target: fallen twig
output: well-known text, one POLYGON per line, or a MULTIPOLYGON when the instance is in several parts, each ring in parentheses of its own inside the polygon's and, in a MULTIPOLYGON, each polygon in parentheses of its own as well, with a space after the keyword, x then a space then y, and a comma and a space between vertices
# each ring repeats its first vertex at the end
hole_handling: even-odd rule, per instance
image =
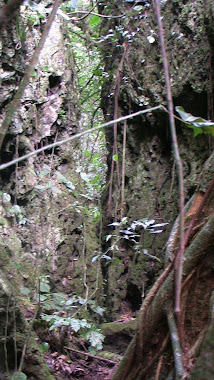
POLYGON ((64 348, 68 350, 85 356, 95 359, 103 361, 109 364, 115 365, 119 363, 108 359, 97 356, 81 351, 65 346, 64 348))

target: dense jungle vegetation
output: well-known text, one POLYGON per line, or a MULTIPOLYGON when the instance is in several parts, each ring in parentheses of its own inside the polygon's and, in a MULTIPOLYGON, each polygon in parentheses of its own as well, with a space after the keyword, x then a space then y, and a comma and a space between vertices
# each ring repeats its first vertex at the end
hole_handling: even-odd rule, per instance
POLYGON ((22 380, 29 379, 171 380, 176 379, 209 380, 214 378, 214 320, 213 316, 214 262, 213 255, 214 237, 214 156, 213 152, 214 118, 213 88, 214 64, 214 5, 212 0, 122 0, 102 1, 0 0, 0 148, 0 369, 0 379, 22 380))

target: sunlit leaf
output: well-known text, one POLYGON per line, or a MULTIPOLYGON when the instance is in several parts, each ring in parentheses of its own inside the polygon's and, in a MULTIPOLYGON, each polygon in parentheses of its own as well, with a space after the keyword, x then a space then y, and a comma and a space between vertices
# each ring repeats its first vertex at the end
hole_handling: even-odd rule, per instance
POLYGON ((108 242, 110 238, 111 240, 112 235, 107 235, 105 239, 107 243, 107 240, 108 242))
POLYGON ((120 226, 122 224, 118 222, 114 222, 110 224, 107 225, 110 226, 120 226))
POLYGON ((48 72, 49 71, 49 67, 50 66, 47 65, 43 66, 42 70, 45 72, 48 72))
POLYGON ((92 26, 100 23, 100 17, 95 15, 93 16, 92 16, 89 22, 89 25, 92 26))
POLYGON ((134 10, 138 12, 140 12, 143 8, 141 5, 137 5, 133 7, 133 11, 134 10))
POLYGON ((101 317, 103 315, 104 311, 104 309, 99 306, 98 306, 94 308, 93 307, 93 311, 100 315, 101 317))
POLYGON ((148 36, 147 39, 150 44, 153 44, 155 42, 155 38, 152 36, 148 36))
POLYGON ((127 222, 127 217, 123 217, 121 221, 123 223, 121 224, 126 224, 127 222))
POLYGON ((128 230, 120 230, 120 234, 121 233, 128 235, 133 235, 133 232, 132 232, 127 229, 128 230))
POLYGON ((149 229, 149 233, 155 234, 159 234, 163 232, 163 230, 159 230, 149 229))
POLYGON ((99 257, 101 255, 97 255, 93 257, 91 261, 92 263, 96 261, 99 257))
POLYGON ((113 259, 109 256, 104 254, 103 256, 102 254, 102 258, 108 260, 109 261, 113 259))
POLYGON ((89 176, 84 172, 80 172, 80 175, 82 179, 86 182, 89 182, 90 180, 89 176))
POLYGON ((143 249, 143 254, 146 255, 152 259, 156 260, 161 263, 163 262, 157 257, 153 255, 149 254, 147 249, 143 249))
POLYGON ((160 223, 152 225, 153 229, 155 227, 162 227, 169 224, 170 223, 160 223))
POLYGON ((179 106, 175 107, 175 108, 181 118, 186 122, 188 127, 193 129, 194 131, 194 137, 198 136, 197 135, 202 133, 207 134, 214 136, 214 122, 207 120, 204 119, 200 117, 196 117, 192 115, 189 113, 185 112, 183 107, 179 106))

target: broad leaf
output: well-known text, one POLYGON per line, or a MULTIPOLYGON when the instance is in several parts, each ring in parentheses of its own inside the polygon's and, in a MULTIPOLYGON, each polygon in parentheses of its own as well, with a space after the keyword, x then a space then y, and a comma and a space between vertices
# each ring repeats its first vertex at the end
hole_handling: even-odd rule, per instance
POLYGON ((16 372, 9 378, 12 380, 27 380, 27 378, 26 374, 25 374, 22 372, 16 372))
POLYGON ((48 351, 49 347, 50 347, 48 342, 43 342, 39 347, 39 351, 43 354, 48 351))
POLYGON ((91 343, 92 347, 96 347, 97 350, 101 350, 102 348, 102 342, 104 341, 105 337, 98 331, 89 331, 85 336, 87 340, 91 343))
POLYGON ((91 17, 89 24, 91 26, 95 25, 100 23, 100 19, 99 16, 94 15, 94 16, 91 17))
POLYGON ((97 255, 95 256, 91 259, 91 261, 92 263, 96 261, 99 257, 101 255, 97 255))
POLYGON ((179 106, 175 107, 175 108, 181 118, 186 122, 188 127, 193 129, 194 131, 194 137, 195 137, 199 134, 203 133, 206 134, 211 134, 213 137, 214 135, 214 122, 207 120, 204 119, 200 117, 196 117, 192 115, 189 113, 185 112, 183 107, 179 106))

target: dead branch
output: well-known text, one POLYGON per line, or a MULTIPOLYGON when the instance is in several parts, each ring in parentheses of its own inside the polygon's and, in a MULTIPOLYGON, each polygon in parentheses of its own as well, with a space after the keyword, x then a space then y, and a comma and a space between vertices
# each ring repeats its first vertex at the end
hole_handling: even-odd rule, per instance
MULTIPOLYGON (((154 107, 145 110, 139 111, 135 113, 121 117, 116 120, 113 120, 96 127, 88 129, 83 132, 77 134, 67 138, 60 141, 49 144, 39 149, 38 149, 11 161, 7 163, 0 165, 0 171, 9 167, 19 162, 27 159, 33 156, 45 151, 45 150, 54 148, 62 145, 68 142, 72 141, 85 135, 101 129, 112 125, 116 122, 120 122, 131 118, 136 117, 142 114, 154 111, 159 109, 163 109, 165 108, 161 105, 154 107)), ((0 128, 0 132, 1 134, 1 130, 0 128)))
POLYGON ((103 361, 109 364, 116 365, 117 363, 117 362, 104 358, 90 354, 86 352, 81 351, 65 346, 64 348, 68 350, 84 356, 86 356, 94 359, 103 361))

